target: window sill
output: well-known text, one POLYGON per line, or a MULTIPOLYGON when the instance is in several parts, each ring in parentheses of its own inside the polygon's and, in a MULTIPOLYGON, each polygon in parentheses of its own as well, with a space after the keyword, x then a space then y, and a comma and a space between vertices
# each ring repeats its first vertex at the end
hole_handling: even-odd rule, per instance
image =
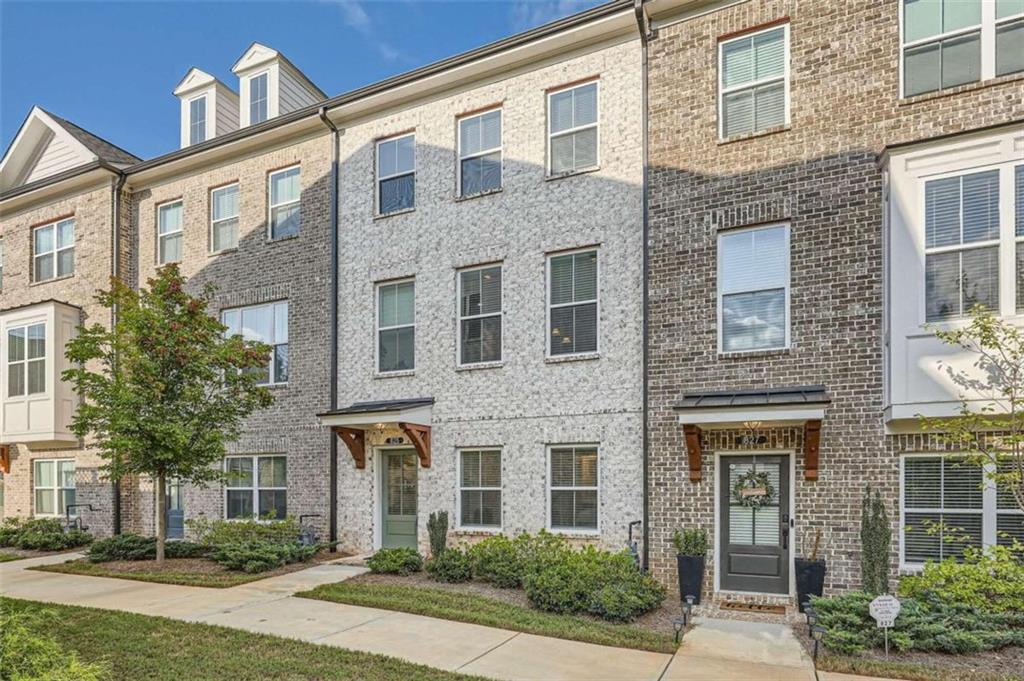
POLYGON ((275 238, 269 238, 269 237, 265 239, 265 244, 270 245, 293 240, 300 238, 301 232, 295 234, 283 236, 275 238))
POLYGON ((911 106, 919 103, 994 87, 1024 79, 1024 72, 1018 72, 995 77, 987 80, 974 82, 906 97, 899 97, 898 106, 911 106))
POLYGON ((555 181, 571 177, 598 172, 601 168, 600 164, 566 172, 558 174, 547 174, 544 181, 555 181))
POLYGON ((725 138, 718 138, 717 145, 721 146, 767 136, 783 133, 791 130, 791 124, 785 124, 787 125, 777 126, 763 130, 735 135, 725 138))
POLYGON ((502 368, 504 365, 504 361, 495 361, 491 362, 483 362, 471 364, 457 365, 456 367, 456 371, 470 371, 502 368))
POLYGON ((279 390, 286 389, 289 387, 289 383, 274 383, 272 384, 267 384, 259 385, 258 387, 266 388, 266 389, 274 391, 279 390))
POLYGON ((40 281, 36 281, 30 282, 29 287, 40 286, 53 283, 70 279, 74 277, 75 273, 73 273, 40 281))
POLYGON ((750 359, 769 358, 783 356, 790 354, 791 348, 785 348, 763 349, 755 350, 733 351, 718 351, 717 356, 718 360, 739 359, 750 359))
POLYGON ((385 379, 407 377, 415 376, 415 369, 412 370, 407 370, 384 372, 378 371, 374 373, 374 379, 385 379))
POLYGON ((455 202, 458 203, 495 195, 499 194, 503 192, 503 187, 499 187, 499 188, 481 192, 473 193, 474 194, 460 195, 455 197, 455 202))
POLYGON ((217 256, 235 253, 239 250, 236 246, 232 248, 225 249, 217 251, 208 252, 207 257, 212 258, 217 256))
POLYGON ((459 527, 452 530, 452 535, 465 537, 478 536, 492 536, 502 534, 503 531, 501 527, 459 527))
POLYGON ((565 529, 549 528, 548 531, 559 536, 571 539, 575 538, 582 539, 594 539, 600 537, 601 533, 599 529, 591 530, 569 529, 565 529))
POLYGON ((415 212, 415 207, 411 208, 403 209, 385 213, 379 213, 375 214, 373 219, 376 221, 407 214, 415 212))
POLYGON ((591 353, 584 353, 565 355, 546 356, 545 363, 552 364, 557 364, 566 362, 583 361, 587 361, 600 359, 601 356, 599 352, 595 352, 591 353))

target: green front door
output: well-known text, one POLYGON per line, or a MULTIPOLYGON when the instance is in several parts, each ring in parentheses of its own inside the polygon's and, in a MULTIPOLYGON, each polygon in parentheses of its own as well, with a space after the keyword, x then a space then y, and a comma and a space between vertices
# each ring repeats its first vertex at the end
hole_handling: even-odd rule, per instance
POLYGON ((383 472, 382 497, 383 519, 382 546, 386 548, 411 547, 416 548, 417 544, 417 476, 418 458, 414 450, 390 450, 383 453, 383 472))

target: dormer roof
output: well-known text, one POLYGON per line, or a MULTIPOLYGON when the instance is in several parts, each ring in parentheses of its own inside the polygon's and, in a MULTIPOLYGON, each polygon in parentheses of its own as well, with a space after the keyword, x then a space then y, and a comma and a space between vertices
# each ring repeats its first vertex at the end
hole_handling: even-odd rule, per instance
POLYGON ((214 76, 196 67, 192 67, 181 80, 177 85, 173 91, 174 95, 179 97, 195 90, 214 84, 230 90, 232 89, 214 76))
POLYGON ((300 78, 308 88, 322 99, 327 99, 327 95, 297 67, 280 52, 258 42, 253 42, 231 68, 233 73, 240 75, 277 60, 283 63, 300 78))

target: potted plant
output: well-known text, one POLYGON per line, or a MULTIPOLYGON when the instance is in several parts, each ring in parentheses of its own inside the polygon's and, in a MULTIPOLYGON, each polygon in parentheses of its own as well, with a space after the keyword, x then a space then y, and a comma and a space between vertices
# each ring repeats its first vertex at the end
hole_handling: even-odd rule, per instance
POLYGON ((821 528, 816 528, 811 552, 809 558, 795 558, 796 583, 798 600, 798 605, 800 612, 804 612, 804 605, 811 596, 823 596, 824 579, 826 571, 826 560, 818 558, 821 538, 821 528))
POLYGON ((700 604, 708 543, 707 532, 703 529, 685 529, 681 531, 677 529, 673 534, 672 542, 677 554, 677 565, 680 600, 685 601, 688 596, 692 596, 694 604, 700 604))

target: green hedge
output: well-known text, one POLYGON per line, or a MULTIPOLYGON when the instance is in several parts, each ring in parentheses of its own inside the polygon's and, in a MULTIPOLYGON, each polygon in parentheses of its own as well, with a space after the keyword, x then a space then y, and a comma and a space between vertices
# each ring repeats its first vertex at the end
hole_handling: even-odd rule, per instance
POLYGON ((18 518, 7 518, 0 526, 0 547, 12 547, 28 550, 59 551, 71 549, 89 544, 93 539, 92 535, 77 529, 64 530, 64 521, 54 518, 44 518, 25 520, 18 518))
POLYGON ((446 548, 444 551, 426 563, 425 568, 429 575, 437 581, 455 583, 469 581, 473 577, 472 564, 469 556, 464 550, 457 548, 446 548))
POLYGON ((379 550, 365 562, 372 573, 407 575, 422 570, 423 564, 422 558, 418 552, 411 548, 385 548, 379 550))
MULTIPOLYGON (((120 560, 132 561, 153 560, 156 556, 156 538, 128 533, 94 541, 85 555, 90 562, 99 563, 120 560)), ((210 551, 209 547, 185 541, 175 541, 165 543, 165 557, 170 558, 192 558, 205 556, 210 551)))
POLYGON ((199 517, 185 522, 197 542, 209 546, 216 546, 252 542, 265 542, 285 544, 297 543, 300 535, 300 526, 295 518, 276 520, 269 517, 257 519, 241 520, 211 520, 204 517, 199 517))
POLYGON ((932 599, 945 602, 957 603, 998 612, 1024 612, 1024 563, 1020 554, 1004 546, 997 546, 984 550, 969 548, 964 553, 962 562, 950 558, 938 563, 927 563, 919 575, 905 576, 900 581, 898 592, 901 597, 932 599))
POLYGON ((33 631, 52 631, 58 616, 54 611, 47 609, 35 614, 22 613, 16 614, 0 614, 0 678, 12 681, 106 681, 112 678, 109 664, 89 663, 82 662, 77 655, 55 638, 36 635, 33 631))
POLYGON ((237 570, 252 574, 275 569, 288 564, 307 561, 321 549, 318 545, 304 546, 297 543, 288 544, 265 541, 249 541, 247 542, 227 543, 214 547, 210 554, 211 559, 231 570, 237 570))

